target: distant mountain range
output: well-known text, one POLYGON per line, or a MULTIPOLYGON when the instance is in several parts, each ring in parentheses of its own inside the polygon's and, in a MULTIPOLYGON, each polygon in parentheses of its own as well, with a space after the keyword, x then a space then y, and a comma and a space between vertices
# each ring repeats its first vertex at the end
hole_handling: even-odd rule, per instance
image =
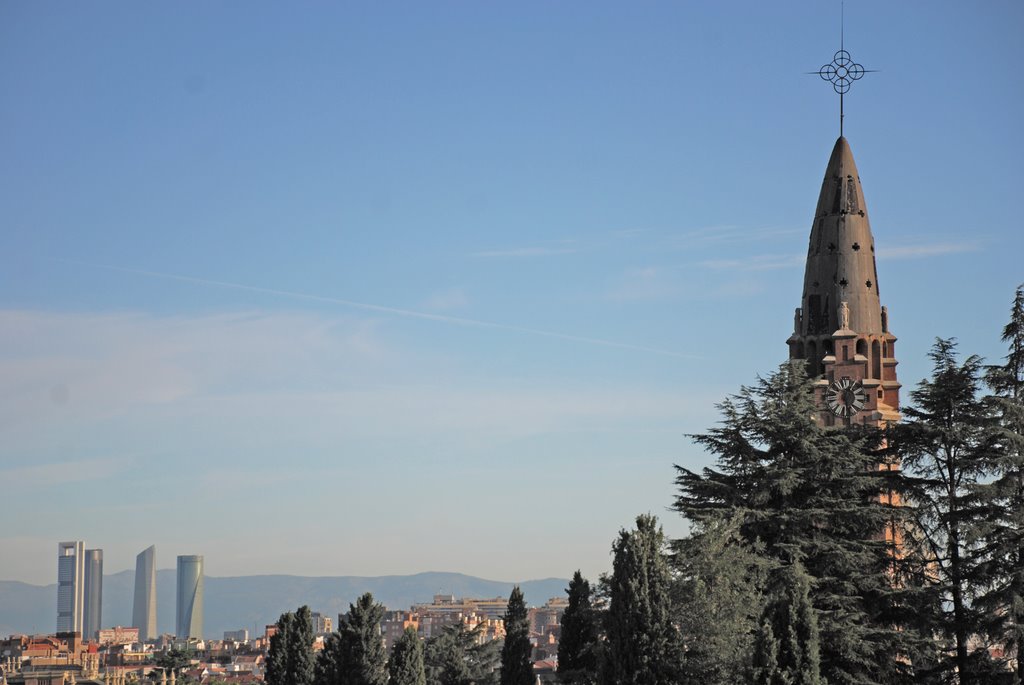
MULTIPOLYGON (((204 634, 207 638, 221 638, 224 631, 246 628, 261 635, 265 625, 275 622, 280 614, 305 604, 335 620, 361 594, 368 591, 389 609, 407 609, 414 603, 429 603, 435 594, 451 594, 460 597, 491 598, 508 596, 515 583, 488 580, 456 573, 428 572, 405 576, 357 577, 310 577, 278 575, 226 577, 205 577, 204 634)), ((23 633, 50 633, 56 629, 56 585, 39 586, 15 581, 0 581, 0 636, 23 633)), ((102 619, 103 627, 131 626, 134 577, 134 571, 128 570, 104 577, 102 619)), ((175 626, 175 591, 176 573, 172 568, 157 572, 157 616, 159 633, 173 633, 175 626)), ((552 597, 564 597, 568 579, 549 578, 519 582, 528 604, 539 606, 552 597)))

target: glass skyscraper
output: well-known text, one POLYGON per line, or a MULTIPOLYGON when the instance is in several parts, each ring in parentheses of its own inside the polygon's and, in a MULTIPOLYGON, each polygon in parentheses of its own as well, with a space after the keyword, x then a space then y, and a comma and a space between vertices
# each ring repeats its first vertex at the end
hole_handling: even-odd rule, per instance
POLYGON ((82 619, 84 580, 84 544, 81 540, 58 543, 57 623, 56 632, 82 632, 83 623, 82 619))
POLYGON ((98 631, 102 628, 102 615, 103 551, 99 549, 85 550, 84 566, 83 639, 92 640, 96 639, 98 631))
POLYGON ((133 626, 139 630, 139 638, 142 642, 157 639, 156 556, 155 546, 150 546, 137 555, 134 592, 133 615, 133 626))
POLYGON ((181 638, 202 638, 203 622, 203 555, 184 555, 177 557, 177 598, 176 637, 181 638))

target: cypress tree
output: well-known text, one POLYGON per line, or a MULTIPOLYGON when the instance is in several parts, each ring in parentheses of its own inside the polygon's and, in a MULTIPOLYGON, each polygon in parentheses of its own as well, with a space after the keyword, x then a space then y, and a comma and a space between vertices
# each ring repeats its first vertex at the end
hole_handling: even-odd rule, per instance
POLYGON ((826 685, 820 672, 819 635, 816 613, 811 604, 809 578, 798 562, 774 570, 769 586, 769 599, 765 607, 755 644, 754 665, 754 684, 759 685, 826 685))
POLYGON ((311 685, 314 681, 313 635, 310 610, 308 606, 303 606, 294 613, 288 612, 282 614, 276 624, 276 630, 270 641, 265 673, 265 681, 270 685, 311 685))
POLYGON ((610 582, 610 602, 606 620, 606 658, 603 665, 602 681, 608 685, 638 684, 651 685, 669 685, 680 681, 682 646, 673 619, 670 593, 671 577, 665 549, 664 535, 654 516, 642 515, 637 518, 635 531, 622 531, 613 545, 613 570, 610 582))
POLYGON ((596 613, 591 601, 591 590, 589 582, 581 576, 581 572, 577 569, 566 591, 568 595, 568 604, 561 618, 561 629, 558 650, 558 675, 560 682, 581 685, 591 685, 596 682, 598 663, 598 629, 596 613))
POLYGON ((275 633, 271 636, 265 670, 265 682, 269 685, 288 685, 290 676, 288 663, 289 655, 291 651, 290 641, 293 635, 292 625, 295 619, 293 612, 286 612, 281 615, 276 623, 275 633))
POLYGON ((388 665, 388 670, 390 678, 389 685, 426 685, 426 681, 423 646, 415 628, 407 627, 403 634, 395 644, 388 665))
POLYGON ((291 685, 312 685, 314 676, 314 661, 313 646, 314 638, 310 608, 304 605, 297 610, 289 627, 290 635, 288 641, 288 667, 291 685))
POLYGON ((342 665, 342 685, 385 685, 388 677, 386 666, 386 651, 379 627, 386 609, 380 604, 375 602, 371 593, 365 593, 351 606, 339 631, 343 658, 339 660, 342 665))
POLYGON ((739 520, 729 520, 701 527, 699 534, 694 526, 690 537, 674 542, 674 558, 678 579, 673 588, 679 609, 677 617, 686 647, 684 665, 687 682, 709 685, 733 685, 750 680, 755 629, 764 603, 763 594, 770 562, 761 555, 757 546, 748 544, 739 538, 737 530, 739 520))
POLYGON ((329 639, 316 664, 316 685, 386 685, 388 677, 386 651, 380 631, 380 624, 385 611, 384 607, 374 601, 371 593, 364 593, 350 608, 336 633, 329 639))
POLYGON ((500 685, 533 685, 535 679, 532 666, 532 646, 529 639, 529 625, 528 614, 523 595, 519 587, 515 586, 510 595, 504 619, 505 637, 502 648, 501 659, 500 685))
POLYGON ((322 649, 316 658, 314 670, 314 684, 319 685, 335 685, 341 682, 341 665, 339 661, 341 655, 340 636, 338 632, 333 632, 327 636, 322 649))
POLYGON ((500 642, 495 640, 483 642, 481 635, 481 625, 467 631, 463 623, 443 627, 440 634, 428 639, 425 648, 425 667, 428 685, 497 685, 500 668, 500 642))

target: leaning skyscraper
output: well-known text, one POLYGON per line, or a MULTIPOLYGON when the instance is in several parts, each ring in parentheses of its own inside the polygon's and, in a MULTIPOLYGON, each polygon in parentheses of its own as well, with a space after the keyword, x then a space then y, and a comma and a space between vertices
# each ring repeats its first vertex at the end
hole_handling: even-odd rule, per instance
POLYGON ((157 638, 156 594, 156 571, 155 546, 151 546, 137 555, 134 592, 133 615, 133 627, 138 628, 140 641, 152 640, 157 638))
POLYGON ((203 624, 203 557, 199 555, 185 555, 177 557, 177 601, 176 634, 177 638, 202 638, 203 624))

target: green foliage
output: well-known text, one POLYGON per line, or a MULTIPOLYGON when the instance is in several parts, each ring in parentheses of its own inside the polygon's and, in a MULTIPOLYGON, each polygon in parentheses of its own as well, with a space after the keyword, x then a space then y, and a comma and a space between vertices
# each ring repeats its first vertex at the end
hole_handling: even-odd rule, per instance
POLYGON ((462 623, 444 627, 441 633, 427 641, 425 648, 425 667, 428 685, 497 685, 500 665, 500 643, 496 641, 482 642, 482 627, 478 626, 472 630, 466 630, 462 623))
POLYGON ((314 676, 314 659, 313 648, 314 636, 311 612, 308 606, 304 605, 297 610, 290 629, 288 655, 288 665, 291 676, 290 685, 312 685, 314 676))
MULTIPOLYGON (((774 374, 721 403, 722 425, 692 437, 717 457, 716 467, 697 473, 677 466, 678 495, 674 507, 691 522, 693 532, 679 554, 690 593, 708 593, 700 602, 729 618, 724 632, 741 635, 745 621, 752 633, 758 626, 752 615, 744 615, 738 603, 763 591, 765 569, 800 562, 812 578, 811 600, 820 620, 822 673, 830 683, 887 683, 910 679, 921 637, 903 623, 912 594, 892 580, 902 573, 893 543, 880 535, 906 514, 878 499, 878 493, 900 489, 899 471, 877 470, 882 435, 865 428, 827 429, 818 424, 813 384, 802 364, 786 363, 774 374), (730 546, 739 546, 738 567, 730 574, 715 556, 730 546), (750 555, 762 556, 767 565, 759 568, 750 555)), ((704 671, 725 675, 743 656, 717 647, 704 655, 704 671)), ((702 637, 691 632, 694 642, 702 637)))
POLYGON ((980 479, 993 468, 999 448, 994 417, 988 403, 979 398, 981 360, 974 355, 959 363, 954 341, 938 339, 932 349, 933 373, 930 379, 923 380, 911 394, 913 405, 904 408, 905 421, 893 428, 892 443, 905 468, 916 476, 907 498, 917 516, 913 527, 908 528, 907 541, 926 550, 931 566, 930 577, 944 610, 936 614, 935 630, 950 640, 944 651, 951 651, 954 659, 946 667, 957 672, 961 683, 977 683, 977 665, 970 655, 973 640, 983 632, 981 616, 973 605, 983 581, 983 550, 973 531, 984 515, 985 504, 977 488, 980 479))
POLYGON ((1024 684, 1024 285, 1017 287, 1009 321, 1002 331, 1002 339, 1009 347, 1004 364, 986 368, 985 381, 994 394, 988 400, 997 420, 996 428, 999 449, 995 457, 990 481, 978 487, 984 510, 977 532, 984 548, 984 558, 979 570, 984 578, 984 592, 976 599, 976 605, 983 620, 985 633, 1005 649, 1007 656, 1014 655, 1017 663, 1014 683, 1024 684))
POLYGON ((289 647, 288 643, 291 633, 291 625, 294 621, 294 614, 289 611, 280 616, 276 624, 276 632, 271 636, 265 669, 265 682, 269 685, 286 685, 288 681, 288 657, 289 647))
POLYGON ((515 586, 510 595, 504 619, 505 636, 501 654, 500 685, 533 685, 535 679, 532 666, 532 646, 529 639, 529 625, 528 614, 523 595, 519 587, 515 586))
POLYGON ((593 685, 597 681, 598 664, 599 636, 597 612, 591 601, 591 590, 589 582, 581 576, 581 572, 577 569, 567 589, 568 605, 561 618, 561 629, 558 650, 558 676, 560 682, 578 685, 593 685))
POLYGON ((426 680, 424 660, 424 648, 415 628, 407 627, 403 634, 395 644, 388 665, 389 677, 389 685, 426 685, 426 680))
POLYGON ((755 644, 753 682, 757 685, 826 685, 820 673, 819 635, 816 613, 810 602, 810 579, 798 562, 774 570, 768 586, 768 600, 763 613, 755 644))
MULTIPOLYGON (((316 658, 314 668, 314 684, 319 685, 335 685, 341 682, 341 665, 339 661, 341 653, 340 636, 338 632, 333 632, 325 638, 324 644, 322 649, 316 658)), ((268 673, 269 671, 269 659, 268 661, 268 673)))
POLYGON ((673 617, 671 602, 671 578, 663 533, 654 516, 641 514, 636 521, 636 530, 622 531, 613 545, 613 571, 610 580, 610 602, 606 620, 606 658, 603 664, 602 681, 608 685, 636 684, 663 685, 680 682, 682 645, 673 617))
POLYGON ((384 607, 373 600, 372 594, 365 593, 352 605, 339 630, 341 641, 343 658, 342 681, 347 685, 384 685, 387 681, 386 652, 380 631, 380 624, 385 611, 384 607))
POLYGON ((182 649, 172 648, 157 654, 154 659, 155 665, 167 672, 177 672, 190 665, 195 653, 189 649, 182 649))
POLYGON ((314 681, 314 658, 312 649, 314 639, 309 606, 302 606, 295 613, 289 612, 282 614, 276 624, 278 630, 271 638, 266 664, 265 681, 270 685, 311 685, 314 681))
POLYGON ((704 685, 731 685, 751 674, 751 658, 754 648, 753 634, 764 603, 762 589, 765 585, 769 563, 755 547, 744 542, 738 535, 738 519, 705 524, 700 533, 675 542, 675 560, 678 576, 674 587, 678 620, 686 645, 684 668, 687 681, 704 685))

